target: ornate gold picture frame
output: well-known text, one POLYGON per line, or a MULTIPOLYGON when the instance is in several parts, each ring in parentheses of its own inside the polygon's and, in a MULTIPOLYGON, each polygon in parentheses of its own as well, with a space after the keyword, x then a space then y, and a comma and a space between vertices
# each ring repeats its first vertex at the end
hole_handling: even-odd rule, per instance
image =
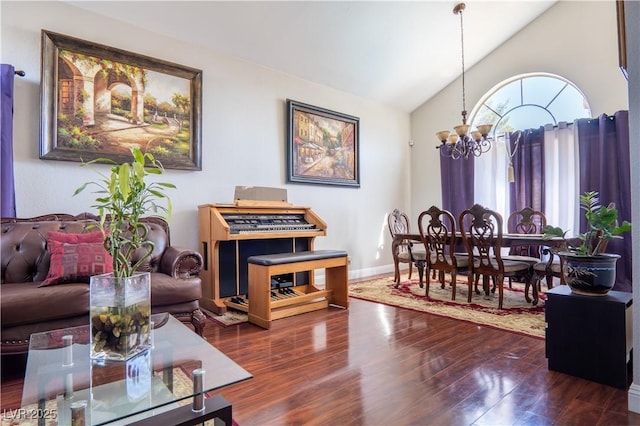
POLYGON ((114 48, 47 31, 42 29, 41 106, 40 158, 48 160, 87 161, 105 157, 119 163, 130 160, 129 146, 138 145, 142 151, 151 153, 165 168, 195 170, 201 170, 201 101, 202 71, 114 48))

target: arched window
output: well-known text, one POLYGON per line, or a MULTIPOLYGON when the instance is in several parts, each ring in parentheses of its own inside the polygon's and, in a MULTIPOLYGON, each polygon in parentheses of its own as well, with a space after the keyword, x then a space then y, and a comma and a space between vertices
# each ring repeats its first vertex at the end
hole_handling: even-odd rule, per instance
POLYGON ((485 94, 472 111, 470 115, 471 128, 475 128, 479 124, 493 123, 492 134, 494 145, 490 151, 475 159, 474 201, 494 208, 506 218, 510 212, 508 169, 510 158, 514 153, 507 149, 505 133, 529 129, 537 129, 541 126, 545 126, 545 149, 544 168, 545 182, 554 182, 554 186, 546 185, 544 193, 545 203, 545 213, 548 223, 560 225, 564 228, 577 229, 575 220, 578 216, 577 205, 570 197, 560 197, 560 192, 577 194, 578 181, 577 170, 577 142, 573 139, 572 124, 578 118, 591 117, 591 109, 585 95, 576 85, 563 77, 548 73, 531 73, 512 77, 498 84, 485 94))
POLYGON ((531 73, 516 76, 501 82, 484 95, 472 111, 470 115, 471 128, 475 128, 479 124, 493 124, 492 134, 497 135, 504 132, 538 127, 547 124, 556 125, 560 122, 572 122, 577 118, 591 117, 591 109, 585 96, 577 86, 568 80, 560 76, 548 73, 531 73))

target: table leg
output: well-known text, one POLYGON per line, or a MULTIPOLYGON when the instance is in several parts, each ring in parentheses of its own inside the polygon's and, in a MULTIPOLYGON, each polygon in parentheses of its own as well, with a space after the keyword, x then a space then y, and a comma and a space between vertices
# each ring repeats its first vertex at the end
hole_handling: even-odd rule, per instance
POLYGON ((204 394, 203 390, 205 369, 197 369, 193 371, 193 412, 199 412, 204 410, 204 394))
POLYGON ((530 280, 530 284, 532 287, 533 299, 532 303, 534 306, 538 304, 539 298, 538 285, 539 281, 531 279, 530 280))

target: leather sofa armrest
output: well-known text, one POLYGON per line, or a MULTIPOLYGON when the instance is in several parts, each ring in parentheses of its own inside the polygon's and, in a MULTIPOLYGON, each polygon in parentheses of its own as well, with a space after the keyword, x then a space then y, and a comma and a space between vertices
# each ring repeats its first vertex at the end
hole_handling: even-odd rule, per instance
POLYGON ((184 279, 198 276, 203 265, 203 259, 200 253, 193 250, 177 247, 169 246, 163 253, 159 267, 159 272, 166 274, 177 279, 184 279))

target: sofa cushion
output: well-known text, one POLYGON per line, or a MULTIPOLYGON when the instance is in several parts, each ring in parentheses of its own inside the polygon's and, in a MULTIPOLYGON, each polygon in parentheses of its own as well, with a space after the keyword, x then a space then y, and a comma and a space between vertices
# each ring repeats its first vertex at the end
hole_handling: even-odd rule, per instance
POLYGON ((88 322, 89 302, 89 285, 82 283, 71 283, 59 286, 39 287, 39 282, 23 283, 3 284, 1 289, 2 293, 2 309, 0 313, 3 329, 14 325, 36 323, 82 315, 87 315, 88 322))
POLYGON ((104 249, 102 232, 95 232, 80 234, 48 232, 47 245, 51 257, 50 260, 49 271, 46 278, 39 286, 43 286, 71 282, 88 282, 92 275, 108 273, 113 271, 111 255, 104 249))
POLYGON ((84 233, 67 233, 63 232, 49 231, 47 234, 47 242, 56 241, 62 243, 76 244, 81 243, 98 243, 103 242, 103 235, 101 231, 97 231, 84 233))

